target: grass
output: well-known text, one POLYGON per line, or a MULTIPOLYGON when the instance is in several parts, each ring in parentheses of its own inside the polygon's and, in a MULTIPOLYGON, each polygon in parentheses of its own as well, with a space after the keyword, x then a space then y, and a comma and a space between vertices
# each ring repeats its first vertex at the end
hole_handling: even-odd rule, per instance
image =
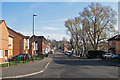
MULTIPOLYGON (((12 61, 10 62, 10 66, 17 65, 21 63, 29 63, 34 61, 31 60, 29 61, 12 61)), ((0 64, 0 67, 7 67, 8 65, 8 63, 3 63, 5 64, 0 64)), ((42 58, 40 57, 34 57, 34 60, 42 60, 42 58)), ((45 55, 44 58, 46 57, 45 55)))
POLYGON ((34 57, 34 60, 42 60, 42 58, 38 57, 34 57))
MULTIPOLYGON (((29 61, 21 61, 17 62, 19 61, 14 62, 16 61, 11 61, 10 64, 10 66, 17 65, 21 63, 29 63, 33 61, 31 60, 29 61)), ((7 67, 8 65, 8 63, 2 63, 4 64, 0 64, 0 67, 7 67)))
POLYGON ((8 65, 8 63, 2 63, 4 64, 0 64, 0 67, 7 67, 8 65))
POLYGON ((120 60, 116 59, 114 59, 110 61, 116 62, 120 62, 120 60))

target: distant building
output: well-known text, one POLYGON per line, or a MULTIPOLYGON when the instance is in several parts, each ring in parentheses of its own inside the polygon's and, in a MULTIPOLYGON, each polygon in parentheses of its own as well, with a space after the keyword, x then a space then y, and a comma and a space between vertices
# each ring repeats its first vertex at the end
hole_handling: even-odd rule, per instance
POLYGON ((113 37, 109 39, 108 40, 108 52, 116 54, 120 54, 120 35, 117 35, 113 37))
POLYGON ((68 51, 68 48, 67 43, 63 43, 63 50, 64 52, 68 51))
MULTIPOLYGON (((35 55, 46 54, 44 53, 49 53, 50 49, 50 43, 43 37, 45 36, 35 36, 34 34, 34 39, 35 43, 34 44, 35 45, 34 48, 35 46, 34 53, 35 55)), ((30 39, 30 52, 33 57, 33 37, 33 35, 30 39)))
POLYGON ((104 42, 106 43, 100 43, 98 46, 98 50, 102 50, 103 51, 108 52, 108 42, 104 42))

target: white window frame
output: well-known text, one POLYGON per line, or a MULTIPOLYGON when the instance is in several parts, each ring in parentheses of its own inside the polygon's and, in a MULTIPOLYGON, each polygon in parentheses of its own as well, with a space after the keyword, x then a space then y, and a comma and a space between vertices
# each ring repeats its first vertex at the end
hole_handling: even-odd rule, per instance
POLYGON ((12 55, 10 54, 11 52, 11 50, 8 50, 8 55, 12 55))
POLYGON ((0 58, 3 58, 3 50, 0 50, 0 58))
POLYGON ((11 50, 11 55, 13 55, 13 50, 11 50))

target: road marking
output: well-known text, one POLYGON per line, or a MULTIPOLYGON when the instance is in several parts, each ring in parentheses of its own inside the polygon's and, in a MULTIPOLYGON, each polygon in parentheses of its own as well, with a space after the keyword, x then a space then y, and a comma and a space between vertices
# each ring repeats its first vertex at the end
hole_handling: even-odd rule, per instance
POLYGON ((36 72, 24 75, 12 76, 7 77, 3 77, 2 79, 6 79, 15 78, 19 78, 31 76, 44 72, 46 68, 47 68, 50 63, 52 59, 50 59, 50 60, 47 64, 44 69, 38 72, 36 72))
POLYGON ((50 63, 51 60, 50 60, 45 67, 45 70, 47 68, 50 63))

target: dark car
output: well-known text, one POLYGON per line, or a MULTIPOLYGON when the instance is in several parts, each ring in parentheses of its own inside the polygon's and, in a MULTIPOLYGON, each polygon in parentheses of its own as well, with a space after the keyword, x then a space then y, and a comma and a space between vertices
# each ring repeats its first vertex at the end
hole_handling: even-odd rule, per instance
POLYGON ((20 54, 11 58, 12 61, 18 60, 18 56, 22 55, 20 54))
POLYGON ((21 54, 21 57, 25 59, 23 60, 31 60, 31 56, 28 54, 21 54))
POLYGON ((28 54, 19 54, 19 55, 12 57, 11 61, 12 59, 12 61, 19 60, 19 59, 22 60, 31 60, 31 56, 28 54))

